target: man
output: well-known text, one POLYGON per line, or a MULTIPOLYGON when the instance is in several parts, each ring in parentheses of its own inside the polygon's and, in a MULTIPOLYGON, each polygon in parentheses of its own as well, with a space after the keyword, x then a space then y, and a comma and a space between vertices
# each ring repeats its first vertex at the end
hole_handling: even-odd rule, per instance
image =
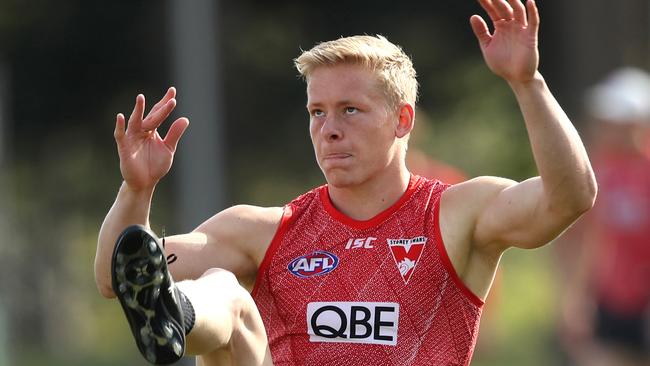
POLYGON ((411 175, 405 165, 406 143, 413 127, 417 84, 411 61, 399 48, 381 37, 359 36, 323 43, 297 57, 295 64, 307 83, 310 133, 317 161, 328 184, 304 194, 283 208, 235 206, 218 213, 190 233, 166 238, 166 249, 180 258, 169 267, 177 284, 168 275, 160 243, 145 229, 131 224, 148 225, 148 213, 155 185, 169 170, 177 142, 188 124, 187 118, 176 119, 164 140, 155 131, 176 105, 172 88, 143 120, 144 97, 139 96, 125 131, 125 118, 118 114, 115 133, 124 183, 100 230, 95 269, 98 287, 105 297, 119 296, 139 348, 148 360, 158 363, 174 362, 185 348, 205 365, 216 364, 215 351, 226 347, 237 365, 270 364, 283 365, 365 365, 369 364, 468 365, 476 339, 482 305, 502 253, 509 247, 534 248, 549 242, 592 206, 596 192, 594 177, 581 140, 538 72, 537 32, 540 18, 533 0, 524 5, 516 0, 481 0, 496 29, 491 35, 484 20, 475 14, 470 20, 489 68, 510 83, 523 113, 540 176, 518 183, 504 178, 481 177, 453 186, 411 175), (253 299, 237 284, 230 272, 241 279, 256 278, 253 299))

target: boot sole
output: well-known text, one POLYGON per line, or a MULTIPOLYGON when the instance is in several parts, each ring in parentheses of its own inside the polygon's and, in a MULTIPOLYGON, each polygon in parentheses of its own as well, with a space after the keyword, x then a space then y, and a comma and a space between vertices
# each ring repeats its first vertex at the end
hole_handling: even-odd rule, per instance
POLYGON ((150 363, 164 365, 178 361, 184 355, 185 337, 182 316, 178 294, 168 269, 165 256, 157 237, 144 226, 136 225, 127 228, 117 240, 112 259, 112 283, 113 289, 123 309, 140 352, 150 363))

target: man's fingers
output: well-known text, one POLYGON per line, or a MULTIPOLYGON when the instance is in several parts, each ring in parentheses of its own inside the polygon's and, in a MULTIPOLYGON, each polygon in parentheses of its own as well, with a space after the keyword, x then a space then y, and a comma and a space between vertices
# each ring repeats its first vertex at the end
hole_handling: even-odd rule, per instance
POLYGON ((142 127, 142 121, 144 110, 145 104, 145 100, 144 95, 140 94, 136 98, 136 102, 132 113, 129 119, 127 129, 128 131, 139 132, 142 127))
POLYGON ((490 35, 488 27, 486 23, 482 17, 478 15, 473 15, 470 19, 470 23, 473 31, 481 47, 482 48, 488 45, 491 40, 492 36, 490 35))
POLYGON ((499 20, 500 18, 496 10, 492 0, 479 0, 480 4, 487 13, 489 17, 493 22, 499 20))
POLYGON ((170 99, 163 105, 155 111, 150 112, 148 116, 143 120, 142 124, 142 128, 147 131, 151 131, 159 127, 162 123, 170 114, 176 105, 176 99, 170 99))
POLYGON ((174 87, 170 87, 165 94, 158 103, 155 104, 149 113, 149 115, 150 115, 159 109, 163 106, 170 100, 176 96, 176 90, 174 87))
POLYGON ((527 25, 526 12, 526 10, 521 0, 508 0, 509 3, 512 8, 513 13, 514 17, 515 20, 525 26, 527 25))
POLYGON ((498 20, 509 20, 514 19, 514 16, 512 7, 504 0, 492 0, 493 3, 496 11, 499 17, 498 20))
POLYGON ((529 0, 526 2, 526 6, 528 14, 528 29, 531 34, 532 35, 536 36, 538 32, 540 22, 540 18, 538 9, 534 0, 529 0))
POLYGON ((116 121, 114 133, 114 137, 118 142, 124 137, 125 133, 125 118, 123 114, 119 113, 116 118, 116 121))
POLYGON ((163 141, 172 152, 175 152, 178 143, 181 137, 189 125, 189 121, 186 117, 182 117, 173 122, 168 131, 163 141))

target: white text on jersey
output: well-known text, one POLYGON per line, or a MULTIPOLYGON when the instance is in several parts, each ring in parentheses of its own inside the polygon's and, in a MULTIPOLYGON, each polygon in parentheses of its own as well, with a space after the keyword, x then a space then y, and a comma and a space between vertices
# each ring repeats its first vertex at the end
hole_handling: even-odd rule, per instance
POLYGON ((372 242, 376 240, 378 238, 373 237, 370 237, 366 238, 353 238, 349 239, 347 243, 345 248, 348 249, 353 249, 360 248, 369 249, 374 248, 372 242))

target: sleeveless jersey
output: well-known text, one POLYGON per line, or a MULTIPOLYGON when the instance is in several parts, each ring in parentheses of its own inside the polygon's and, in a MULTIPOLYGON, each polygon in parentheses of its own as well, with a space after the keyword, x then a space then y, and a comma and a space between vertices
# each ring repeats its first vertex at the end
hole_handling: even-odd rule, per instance
POLYGON ((439 229, 439 210, 441 194, 449 185, 413 175, 406 191, 395 204, 370 220, 356 221, 339 212, 330 202, 327 186, 321 186, 297 198, 286 206, 280 225, 260 267, 255 287, 252 293, 265 325, 274 365, 347 365, 351 366, 372 365, 469 365, 476 341, 483 302, 466 287, 455 272, 447 255, 439 229))

